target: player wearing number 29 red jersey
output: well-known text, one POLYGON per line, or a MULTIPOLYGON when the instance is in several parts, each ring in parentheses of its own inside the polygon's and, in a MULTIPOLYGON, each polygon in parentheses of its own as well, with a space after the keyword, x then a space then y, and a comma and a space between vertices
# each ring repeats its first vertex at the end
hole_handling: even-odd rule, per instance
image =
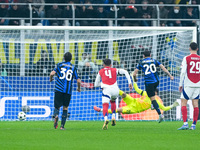
POLYGON ((105 59, 104 58, 103 63, 104 68, 100 70, 96 78, 95 82, 95 86, 101 86, 102 90, 103 90, 102 93, 103 113, 104 119, 105 121, 103 126, 103 130, 106 130, 108 127, 109 120, 108 119, 108 114, 109 100, 111 104, 112 118, 112 119, 111 123, 113 127, 116 124, 115 117, 116 104, 115 101, 119 94, 119 89, 117 83, 117 74, 125 74, 125 75, 128 80, 130 90, 132 90, 132 85, 130 77, 127 71, 123 69, 121 69, 111 68, 111 60, 109 59, 105 59), (102 82, 99 81, 101 80, 102 82))
POLYGON ((184 123, 182 127, 177 130, 183 130, 188 129, 187 114, 187 100, 191 99, 194 102, 192 102, 194 110, 193 119, 193 123, 190 129, 193 130, 196 128, 196 124, 198 117, 199 113, 198 102, 200 91, 200 57, 198 54, 197 56, 198 46, 195 42, 192 42, 189 49, 191 54, 187 56, 184 57, 182 62, 180 80, 179 86, 179 90, 181 93, 181 108, 183 120, 184 123))

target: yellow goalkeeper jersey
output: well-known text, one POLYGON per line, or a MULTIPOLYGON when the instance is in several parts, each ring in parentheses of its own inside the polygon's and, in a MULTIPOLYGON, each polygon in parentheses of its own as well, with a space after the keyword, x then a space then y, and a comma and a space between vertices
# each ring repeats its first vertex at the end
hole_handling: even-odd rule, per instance
MULTIPOLYGON (((146 91, 144 91, 138 88, 137 84, 135 82, 134 84, 134 88, 137 93, 141 95, 141 97, 139 98, 134 98, 127 94, 126 98, 124 98, 124 101, 131 110, 132 113, 137 113, 142 112, 149 109, 151 106, 151 101, 149 97, 147 95, 146 91)), ((159 101, 161 101, 159 97, 157 96, 156 95, 156 100, 159 101)), ((161 104, 160 102, 158 103, 161 104)))

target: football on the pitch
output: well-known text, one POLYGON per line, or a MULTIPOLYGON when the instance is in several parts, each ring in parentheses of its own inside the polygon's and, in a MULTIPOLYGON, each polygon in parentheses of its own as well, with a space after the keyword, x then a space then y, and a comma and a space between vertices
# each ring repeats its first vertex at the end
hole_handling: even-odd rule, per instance
POLYGON ((21 110, 26 113, 30 111, 30 107, 26 105, 25 105, 21 107, 21 110))
POLYGON ((26 114, 23 112, 19 112, 18 115, 18 119, 21 121, 26 119, 26 114))

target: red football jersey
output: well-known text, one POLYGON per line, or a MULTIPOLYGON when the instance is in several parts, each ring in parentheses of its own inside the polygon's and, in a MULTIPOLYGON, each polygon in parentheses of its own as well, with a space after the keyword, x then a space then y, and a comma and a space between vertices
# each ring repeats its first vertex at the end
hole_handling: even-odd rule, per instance
POLYGON ((100 74, 101 78, 103 84, 112 85, 115 83, 116 83, 117 79, 117 69, 116 68, 106 67, 104 68, 99 71, 99 76, 100 74))
POLYGON ((188 78, 191 82, 196 83, 200 81, 200 56, 199 56, 195 54, 192 54, 186 57, 187 69, 187 74, 188 78))

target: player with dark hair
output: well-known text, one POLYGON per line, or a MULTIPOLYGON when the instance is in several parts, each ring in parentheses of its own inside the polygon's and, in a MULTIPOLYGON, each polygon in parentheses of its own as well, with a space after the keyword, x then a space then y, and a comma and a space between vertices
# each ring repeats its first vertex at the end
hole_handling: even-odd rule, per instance
POLYGON ((130 77, 127 71, 123 69, 111 68, 111 60, 109 59, 105 59, 104 58, 103 63, 104 68, 100 70, 98 74, 97 75, 95 82, 95 87, 100 86, 101 86, 102 90, 102 100, 103 108, 104 124, 102 129, 107 131, 109 122, 108 118, 108 114, 109 100, 111 104, 112 118, 111 122, 112 126, 114 126, 116 125, 115 114, 116 109, 116 105, 115 101, 119 94, 119 89, 117 83, 117 74, 125 74, 125 75, 128 80, 130 90, 132 90, 132 85, 130 77), (100 83, 100 78, 103 81, 101 82, 100 83))
POLYGON ((191 130, 195 130, 196 129, 196 125, 198 118, 199 114, 199 110, 198 103, 200 92, 200 57, 198 54, 197 56, 198 47, 197 43, 193 42, 190 45, 189 49, 190 51, 190 55, 184 57, 182 62, 179 87, 179 91, 181 92, 181 109, 183 120, 184 123, 182 127, 178 128, 178 130, 184 130, 189 129, 188 123, 187 120, 187 102, 190 98, 192 100, 192 104, 194 109, 193 116, 193 122, 190 128, 191 130))
POLYGON ((61 106, 63 106, 63 110, 61 124, 60 128, 61 130, 65 130, 64 126, 65 124, 68 112, 68 107, 71 99, 72 89, 72 82, 74 77, 77 81, 77 85, 78 85, 77 91, 81 92, 80 91, 80 89, 81 81, 77 73, 77 70, 75 66, 71 64, 72 56, 73 55, 69 52, 68 52, 64 54, 64 62, 58 63, 56 67, 54 69, 50 74, 50 82, 53 81, 53 77, 56 73, 58 78, 57 79, 55 87, 54 104, 54 111, 53 116, 55 119, 54 124, 54 128, 57 129, 58 125, 58 120, 59 110, 61 106))
POLYGON ((151 55, 150 51, 144 51, 144 59, 141 60, 137 66, 133 73, 133 76, 137 82, 136 76, 138 72, 140 69, 142 70, 144 74, 145 86, 148 97, 150 97, 151 101, 153 106, 157 112, 159 116, 159 124, 162 120, 163 122, 164 117, 161 113, 159 106, 156 100, 155 99, 155 91, 157 87, 159 84, 159 78, 157 70, 157 67, 159 67, 169 76, 172 81, 174 78, 164 66, 158 61, 152 58, 151 59, 151 55))
MULTIPOLYGON (((139 98, 134 98, 124 92, 120 90, 119 91, 119 95, 122 96, 123 100, 127 105, 127 106, 117 108, 116 111, 116 113, 129 114, 133 114, 142 112, 147 110, 151 108, 151 101, 147 94, 147 92, 140 89, 138 87, 136 81, 135 83, 133 78, 133 85, 136 92, 142 96, 139 98)), ((168 106, 165 107, 159 100, 160 98, 156 95, 158 94, 158 90, 156 87, 155 94, 155 99, 157 102, 161 110, 162 109, 163 111, 167 111, 179 105, 177 101, 175 101, 172 105, 168 106)), ((99 112, 103 111, 102 109, 96 106, 94 106, 94 110, 98 111, 99 112)), ((112 112, 109 108, 108 113, 112 113, 112 112)))

